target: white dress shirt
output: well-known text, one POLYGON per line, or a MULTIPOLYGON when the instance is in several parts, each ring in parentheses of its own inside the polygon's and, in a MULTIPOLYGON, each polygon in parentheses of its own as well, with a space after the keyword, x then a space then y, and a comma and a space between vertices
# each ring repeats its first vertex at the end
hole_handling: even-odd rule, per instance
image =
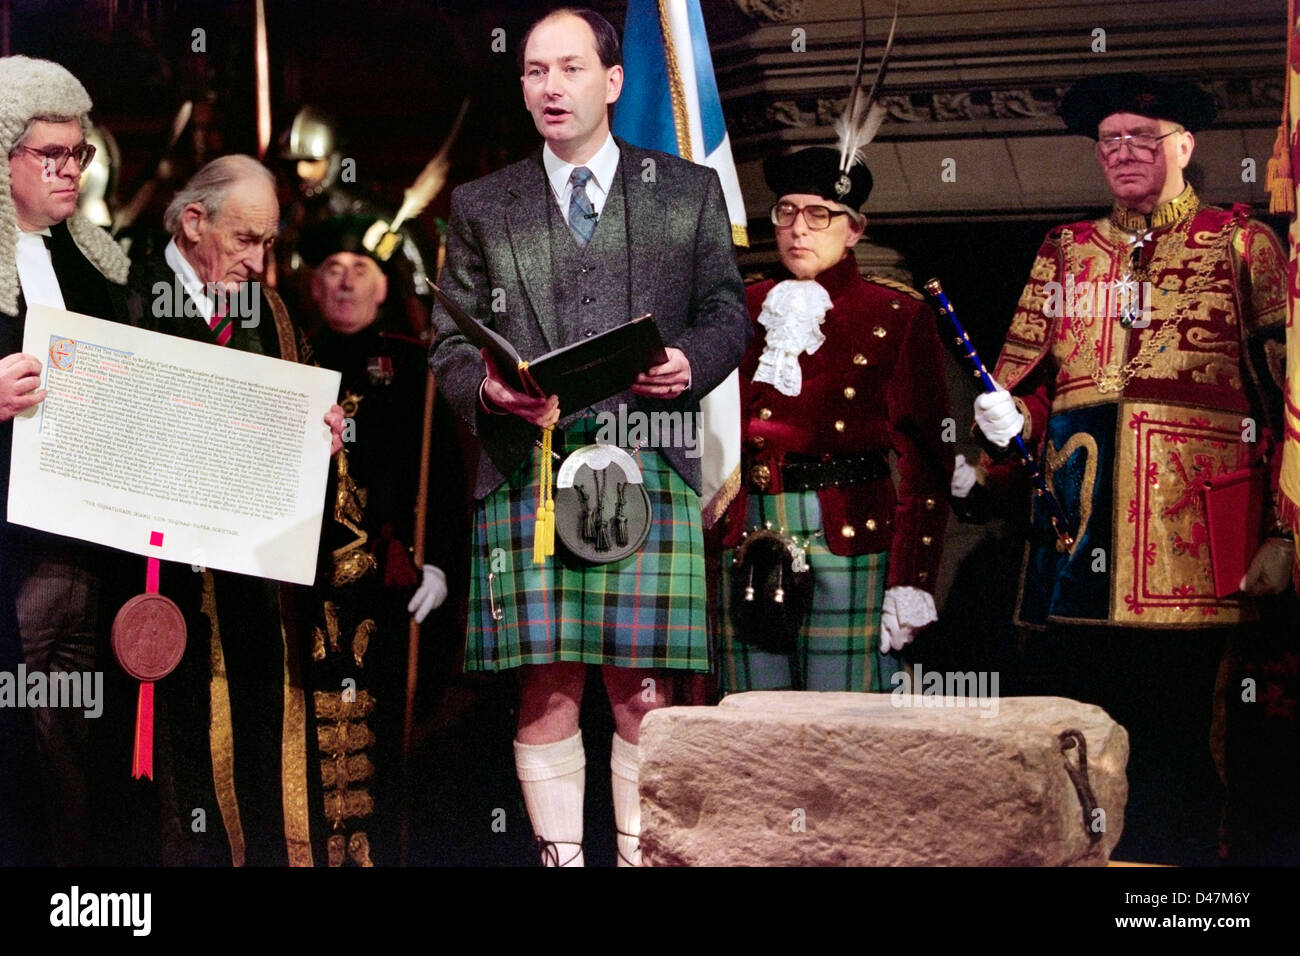
POLYGON ((53 266, 51 254, 42 237, 52 235, 47 228, 36 232, 18 232, 16 247, 16 264, 22 292, 28 306, 41 305, 62 309, 66 307, 53 266))
MULTIPOLYGON (((585 190, 595 212, 599 215, 602 210, 614 177, 617 173, 620 151, 612 135, 607 135, 606 141, 592 158, 584 164, 592 173, 585 190)), ((570 176, 576 165, 560 159, 546 143, 543 149, 543 161, 549 183, 563 218, 567 223, 572 188, 570 176)))
POLYGON ((209 326, 216 311, 216 303, 208 294, 206 286, 199 278, 194 268, 181 254, 174 238, 167 245, 164 255, 165 261, 180 278, 183 286, 197 305, 209 326))

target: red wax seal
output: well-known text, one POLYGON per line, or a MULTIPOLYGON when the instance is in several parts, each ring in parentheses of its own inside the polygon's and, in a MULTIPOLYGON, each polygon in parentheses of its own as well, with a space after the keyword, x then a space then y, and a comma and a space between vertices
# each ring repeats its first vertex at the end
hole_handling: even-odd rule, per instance
POLYGON ((116 615, 112 629, 112 646, 118 662, 131 677, 144 682, 156 681, 170 673, 181 660, 186 642, 186 628, 182 613, 173 601, 161 594, 145 593, 132 598, 123 605, 116 615))

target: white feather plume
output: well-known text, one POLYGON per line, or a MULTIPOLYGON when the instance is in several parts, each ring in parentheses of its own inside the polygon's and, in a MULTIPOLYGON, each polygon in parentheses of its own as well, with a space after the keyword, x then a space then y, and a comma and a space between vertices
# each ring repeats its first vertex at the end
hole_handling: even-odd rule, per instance
POLYGON ((845 174, 854 164, 865 161, 865 147, 873 141, 887 113, 887 107, 877 101, 894 40, 898 16, 898 0, 896 0, 890 32, 870 89, 865 93, 862 87, 862 70, 866 44, 865 27, 865 4, 862 5, 862 35, 857 68, 845 110, 835 122, 840 158, 840 171, 845 174))
POLYGON ((835 127, 840 155, 840 170, 845 171, 856 163, 866 162, 865 147, 873 141, 888 111, 886 106, 878 102, 871 105, 866 111, 865 119, 850 116, 847 110, 836 120, 835 127))

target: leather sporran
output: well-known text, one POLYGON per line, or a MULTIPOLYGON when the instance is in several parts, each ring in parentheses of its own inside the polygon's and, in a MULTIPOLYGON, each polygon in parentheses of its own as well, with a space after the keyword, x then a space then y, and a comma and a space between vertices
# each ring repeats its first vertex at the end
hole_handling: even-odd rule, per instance
POLYGON ((812 579, 804 548, 788 536, 766 527, 749 532, 738 547, 733 562, 730 599, 730 614, 736 637, 742 642, 764 651, 786 654, 794 652, 797 637, 809 613, 812 597, 812 579))
POLYGON ((556 479, 555 504, 556 535, 569 556, 587 564, 608 564, 628 558, 642 548, 648 538, 653 517, 651 504, 639 466, 631 455, 614 445, 593 444, 581 447, 570 454, 559 468, 556 479))

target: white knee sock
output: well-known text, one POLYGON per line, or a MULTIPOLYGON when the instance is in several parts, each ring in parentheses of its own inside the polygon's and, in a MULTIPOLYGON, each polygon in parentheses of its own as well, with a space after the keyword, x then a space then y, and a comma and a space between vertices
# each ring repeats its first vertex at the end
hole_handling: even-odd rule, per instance
POLYGON ((611 780, 618 849, 618 867, 639 866, 641 857, 639 848, 640 816, 638 782, 640 758, 639 746, 629 743, 615 733, 613 737, 611 756, 611 780))
POLYGON ((549 866, 584 866, 584 860, 581 843, 583 836, 583 802, 585 783, 585 756, 580 732, 569 738, 550 744, 532 745, 514 742, 517 773, 535 835, 547 843, 558 844, 553 847, 543 846, 543 863, 549 866))

